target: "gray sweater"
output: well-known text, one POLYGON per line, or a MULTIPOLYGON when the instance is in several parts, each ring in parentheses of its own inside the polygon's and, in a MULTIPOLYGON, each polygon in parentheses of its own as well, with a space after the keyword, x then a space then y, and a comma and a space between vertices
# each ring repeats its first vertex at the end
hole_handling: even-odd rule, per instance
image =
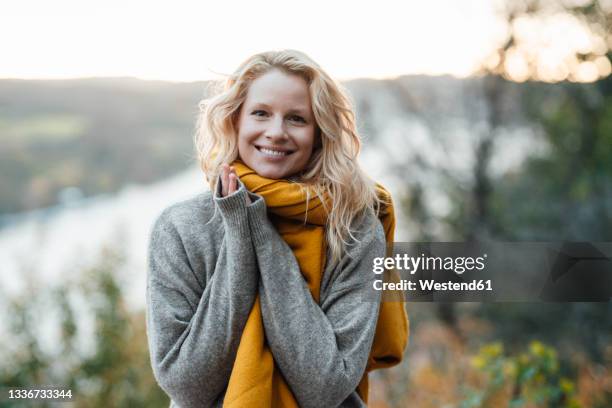
POLYGON ((359 242, 349 245, 341 262, 336 267, 326 266, 322 279, 319 304, 313 299, 293 253, 268 219, 265 201, 261 196, 251 193, 239 181, 239 189, 230 196, 220 197, 220 182, 215 193, 206 192, 166 208, 155 222, 149 244, 147 288, 147 332, 153 373, 160 386, 172 398, 171 407, 221 407, 243 329, 257 294, 259 293, 266 338, 277 365, 301 407, 365 407, 355 390, 363 375, 372 343, 380 305, 379 292, 372 291, 372 258, 385 255, 385 238, 382 225, 374 215, 363 215, 356 224, 359 242), (248 194, 252 204, 245 204, 248 194))

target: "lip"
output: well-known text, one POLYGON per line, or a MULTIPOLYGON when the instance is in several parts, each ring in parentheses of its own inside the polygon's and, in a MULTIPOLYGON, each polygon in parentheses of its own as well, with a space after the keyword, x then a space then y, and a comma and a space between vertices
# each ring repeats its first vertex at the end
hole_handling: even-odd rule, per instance
POLYGON ((258 148, 256 149, 258 153, 264 160, 274 162, 279 162, 284 161, 292 155, 289 153, 281 153, 273 154, 266 152, 262 151, 262 150, 258 148))
POLYGON ((279 152, 290 154, 294 152, 294 150, 286 149, 287 148, 273 147, 267 146, 255 145, 256 149, 260 151, 261 151, 262 148, 265 149, 274 151, 279 152))

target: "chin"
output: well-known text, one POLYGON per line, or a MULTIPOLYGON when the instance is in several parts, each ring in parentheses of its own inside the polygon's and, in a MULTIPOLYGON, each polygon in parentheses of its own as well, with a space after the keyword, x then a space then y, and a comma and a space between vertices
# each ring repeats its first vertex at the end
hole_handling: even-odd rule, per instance
POLYGON ((260 176, 271 179, 280 179, 284 178, 288 176, 286 173, 281 170, 267 169, 254 169, 260 176))
POLYGON ((279 166, 271 165, 267 163, 254 163, 253 166, 250 166, 257 174, 263 177, 271 179, 284 179, 290 177, 299 171, 294 171, 294 166, 279 166))

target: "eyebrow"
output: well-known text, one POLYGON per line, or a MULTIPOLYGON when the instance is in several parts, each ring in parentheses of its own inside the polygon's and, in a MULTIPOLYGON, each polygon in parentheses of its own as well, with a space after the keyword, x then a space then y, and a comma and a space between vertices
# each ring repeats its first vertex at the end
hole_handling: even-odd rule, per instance
MULTIPOLYGON (((304 108, 301 107, 297 108, 290 109, 288 113, 297 113, 306 116, 308 115, 308 110, 304 108)), ((253 105, 251 108, 252 109, 259 107, 263 107, 271 110, 271 106, 265 103, 260 102, 253 105)))

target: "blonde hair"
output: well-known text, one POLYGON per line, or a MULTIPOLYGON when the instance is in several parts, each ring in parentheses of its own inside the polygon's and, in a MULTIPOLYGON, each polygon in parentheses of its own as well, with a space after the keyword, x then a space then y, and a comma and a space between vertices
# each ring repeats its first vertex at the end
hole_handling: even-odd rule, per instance
MULTIPOLYGON (((252 56, 245 61, 224 81, 222 89, 211 97, 200 102, 200 113, 196 126, 195 145, 200 166, 206 175, 212 190, 223 163, 232 163, 238 156, 237 130, 235 124, 252 81, 271 70, 278 69, 285 73, 302 77, 308 84, 312 108, 317 126, 316 132, 321 142, 314 151, 305 169, 299 175, 298 182, 311 188, 325 206, 327 213, 326 241, 331 251, 332 263, 336 264, 341 258, 349 237, 357 242, 350 225, 366 210, 377 214, 382 202, 376 192, 375 184, 362 170, 356 161, 362 144, 357 132, 352 104, 343 88, 326 73, 320 66, 304 53, 294 50, 281 50, 260 53, 252 56)), ((310 193, 306 187, 307 199, 310 193)))

